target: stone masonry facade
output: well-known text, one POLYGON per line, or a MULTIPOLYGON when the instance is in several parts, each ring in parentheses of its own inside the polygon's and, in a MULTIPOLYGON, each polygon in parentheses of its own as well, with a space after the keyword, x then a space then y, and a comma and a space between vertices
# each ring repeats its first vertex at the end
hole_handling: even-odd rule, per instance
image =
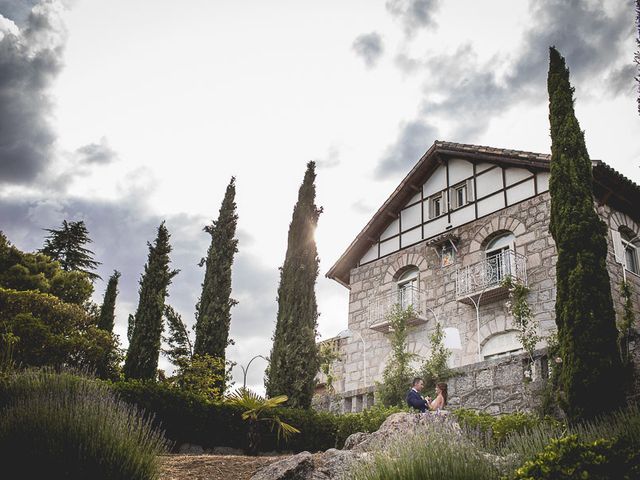
MULTIPOLYGON (((541 353, 534 363, 534 381, 525 389, 523 354, 483 361, 477 352, 492 336, 514 329, 504 298, 479 304, 480 336, 478 336, 475 306, 460 302, 456 295, 456 273, 458 269, 482 261, 488 241, 503 233, 512 232, 515 237, 514 251, 526 258, 527 283, 530 289, 528 300, 543 338, 554 332, 555 280, 556 247, 549 231, 550 211, 550 194, 546 192, 464 225, 451 229, 448 233, 458 238, 455 262, 442 268, 438 252, 425 241, 351 270, 348 329, 359 334, 338 341, 343 360, 334 363, 333 370, 336 394, 331 409, 345 411, 359 411, 374 403, 374 382, 381 380, 382 373, 391 353, 388 334, 370 329, 370 306, 379 296, 393 292, 399 275, 410 266, 418 267, 418 284, 426 322, 411 328, 408 339, 408 350, 416 355, 416 365, 430 354, 429 337, 435 327, 435 315, 443 327, 454 327, 460 332, 461 348, 452 350, 451 365, 460 373, 450 381, 450 405, 499 413, 532 408, 530 389, 540 389, 546 374, 546 357, 541 353)), ((609 250, 608 263, 615 309, 619 316, 623 310, 619 284, 622 280, 622 266, 614 259, 612 237, 608 234, 609 250)), ((640 226, 629 217, 605 205, 597 205, 597 211, 611 230, 625 226, 640 233, 640 226)), ((637 313, 640 306, 640 276, 627 272, 626 276, 634 292, 634 307, 637 313)), ((546 343, 543 339, 537 347, 544 349, 546 343)))

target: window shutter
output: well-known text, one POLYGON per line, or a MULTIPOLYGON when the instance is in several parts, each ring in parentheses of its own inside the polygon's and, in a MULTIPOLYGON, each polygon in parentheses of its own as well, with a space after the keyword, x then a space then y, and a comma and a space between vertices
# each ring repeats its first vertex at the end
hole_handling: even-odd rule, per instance
POLYGON ((449 203, 448 190, 444 190, 442 193, 442 213, 447 213, 449 209, 449 203))
POLYGON ((466 180, 466 187, 467 203, 474 201, 474 180, 473 178, 466 180))
POLYGON ((433 198, 431 197, 430 196, 427 200, 428 214, 428 218, 431 219, 434 217, 433 208, 433 198))
POLYGON ((614 251, 615 261, 623 265, 625 264, 625 259, 624 248, 623 246, 620 232, 612 229, 611 231, 613 240, 614 251))
POLYGON ((449 198, 451 202, 451 206, 450 204, 451 209, 455 209, 459 207, 459 205, 457 205, 457 196, 455 190, 455 188, 449 188, 448 191, 449 198))

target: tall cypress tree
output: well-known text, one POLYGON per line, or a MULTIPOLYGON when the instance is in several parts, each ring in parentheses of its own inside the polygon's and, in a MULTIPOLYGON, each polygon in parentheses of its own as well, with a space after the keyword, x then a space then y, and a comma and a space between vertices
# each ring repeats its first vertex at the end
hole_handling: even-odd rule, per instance
POLYGON ((98 328, 109 332, 113 331, 115 320, 115 305, 118 292, 117 288, 119 279, 122 274, 115 269, 114 272, 109 279, 100 311, 100 315, 98 321, 98 328))
POLYGON ((607 245, 605 224, 595 212, 592 183, 592 169, 583 134, 575 116, 573 93, 564 59, 555 48, 551 47, 548 79, 549 113, 552 147, 550 188, 551 200, 551 214, 550 231, 555 241, 558 254, 556 269, 557 295, 555 309, 562 365, 560 373, 561 405, 571 422, 592 418, 620 406, 623 400, 623 386, 620 378, 621 366, 616 343, 617 335, 609 276, 606 266, 607 245), (606 401, 601 400, 603 392, 607 392, 606 401))
POLYGON ((238 217, 236 213, 235 192, 235 178, 232 177, 227 187, 225 195, 220 208, 218 219, 203 229, 211 235, 211 243, 207 252, 205 272, 201 296, 196 307, 196 336, 194 348, 194 354, 199 355, 207 354, 225 360, 225 349, 230 344, 229 333, 231 315, 230 310, 237 302, 231 298, 232 278, 231 270, 235 254, 238 250, 238 241, 235 236, 238 217))
POLYGON ((163 221, 158 229, 157 237, 153 245, 148 244, 149 250, 148 260, 140 281, 139 302, 133 324, 133 329, 124 367, 125 378, 154 379, 156 375, 163 327, 163 315, 168 286, 178 271, 169 269, 171 247, 169 243, 170 235, 163 221))
POLYGON ((60 229, 44 229, 50 234, 46 237, 44 245, 40 252, 59 262, 63 270, 68 271, 79 271, 87 274, 91 280, 100 279, 99 275, 93 272, 100 262, 93 260, 94 253, 84 246, 93 242, 89 237, 88 231, 83 221, 71 222, 64 220, 60 229))
POLYGON ((284 263, 281 269, 280 285, 278 291, 278 313, 269 366, 267 371, 266 386, 267 395, 272 396, 283 394, 287 395, 291 406, 306 408, 310 406, 319 364, 316 342, 317 319, 318 315, 315 291, 315 285, 319 268, 319 261, 314 236, 315 229, 322 209, 315 206, 315 162, 309 162, 293 213, 288 234, 288 244, 284 263))

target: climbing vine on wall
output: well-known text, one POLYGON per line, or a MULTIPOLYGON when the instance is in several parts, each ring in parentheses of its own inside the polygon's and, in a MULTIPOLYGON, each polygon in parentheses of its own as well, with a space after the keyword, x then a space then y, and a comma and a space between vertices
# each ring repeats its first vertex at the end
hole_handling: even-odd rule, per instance
POLYGON ((619 329, 618 340, 622 363, 628 366, 630 359, 630 336, 635 320, 635 316, 632 303, 632 293, 631 286, 628 281, 623 281, 620 285, 621 294, 623 301, 623 311, 621 319, 618 323, 618 331, 619 329))
POLYGON ((518 332, 517 337, 523 348, 532 362, 535 349, 541 338, 538 333, 539 329, 538 323, 533 317, 532 311, 528 301, 528 296, 530 289, 522 283, 509 276, 503 280, 502 285, 509 289, 509 300, 507 303, 507 307, 514 320, 514 324, 518 332))

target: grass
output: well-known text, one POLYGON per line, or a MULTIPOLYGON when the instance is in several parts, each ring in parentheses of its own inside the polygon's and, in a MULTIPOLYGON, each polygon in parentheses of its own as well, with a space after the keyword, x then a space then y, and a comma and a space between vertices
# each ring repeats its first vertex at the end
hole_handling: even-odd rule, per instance
POLYGON ((134 480, 156 479, 159 474, 158 454, 166 452, 167 444, 161 432, 152 428, 150 422, 137 410, 117 399, 106 386, 92 379, 70 373, 57 373, 50 370, 31 370, 12 374, 3 381, 0 390, 0 449, 3 453, 3 471, 21 472, 20 478, 44 478, 134 480))

